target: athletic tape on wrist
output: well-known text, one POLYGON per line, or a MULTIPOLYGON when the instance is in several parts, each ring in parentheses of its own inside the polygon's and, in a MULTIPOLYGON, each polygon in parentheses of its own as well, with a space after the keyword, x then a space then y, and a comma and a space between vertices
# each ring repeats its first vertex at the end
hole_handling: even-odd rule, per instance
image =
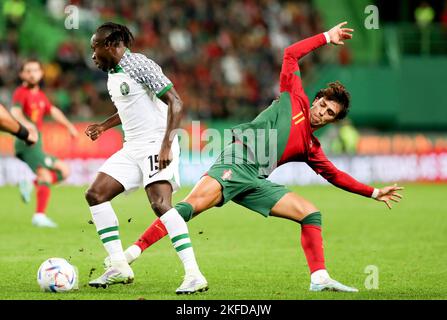
POLYGON ((16 137, 22 140, 24 140, 26 141, 29 135, 29 132, 26 127, 19 123, 19 128, 18 132, 14 134, 16 137))

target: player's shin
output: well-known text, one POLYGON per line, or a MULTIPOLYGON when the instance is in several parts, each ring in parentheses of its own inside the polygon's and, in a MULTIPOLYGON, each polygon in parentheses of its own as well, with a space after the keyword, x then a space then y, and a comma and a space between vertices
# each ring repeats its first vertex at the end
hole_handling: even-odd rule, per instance
POLYGON ((324 258, 324 252, 321 225, 321 216, 320 212, 315 212, 306 216, 301 222, 301 244, 304 251, 311 275, 311 282, 316 283, 322 282, 329 278, 329 276, 326 270, 324 258))
POLYGON ((160 217, 161 222, 163 223, 168 233, 173 245, 179 256, 184 266, 185 272, 186 274, 191 273, 200 273, 195 257, 188 231, 188 228, 183 218, 179 213, 176 208, 172 208, 160 217))
POLYGON ((51 193, 50 185, 48 183, 36 182, 36 195, 37 199, 36 204, 36 214, 45 214, 48 204, 51 193))
MULTIPOLYGON (((140 253, 144 251, 152 245, 164 237, 168 232, 163 224, 160 219, 156 219, 151 225, 140 237, 134 244, 134 245, 139 247, 140 253)), ((192 207, 189 203, 181 202, 177 204, 176 203, 175 208, 182 217, 186 222, 190 220, 194 211, 192 207)), ((132 255, 140 255, 136 252, 132 255)), ((131 247, 126 250, 127 252, 131 247)), ((137 251, 135 247, 134 251, 137 251)))
POLYGON ((110 202, 106 202, 96 205, 90 207, 91 214, 98 233, 103 244, 110 257, 112 265, 119 263, 126 262, 125 256, 123 252, 121 241, 119 235, 119 225, 117 217, 112 207, 110 202))

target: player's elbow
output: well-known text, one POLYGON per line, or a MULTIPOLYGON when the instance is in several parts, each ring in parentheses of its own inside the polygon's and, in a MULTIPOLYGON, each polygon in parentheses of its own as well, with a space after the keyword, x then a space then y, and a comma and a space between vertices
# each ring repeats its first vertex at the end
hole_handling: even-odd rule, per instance
POLYGON ((181 114, 183 110, 183 102, 179 96, 177 95, 176 95, 173 102, 172 107, 173 112, 176 114, 181 114))

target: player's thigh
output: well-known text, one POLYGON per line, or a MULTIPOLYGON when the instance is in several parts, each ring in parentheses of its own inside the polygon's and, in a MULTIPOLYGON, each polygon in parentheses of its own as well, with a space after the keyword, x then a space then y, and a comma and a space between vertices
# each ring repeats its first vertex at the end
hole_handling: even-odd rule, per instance
POLYGON ((85 197, 90 206, 99 204, 111 200, 115 197, 120 194, 125 190, 122 184, 114 178, 103 172, 98 172, 97 176, 86 192, 85 197))
POLYGON ((319 211, 313 203, 306 199, 292 192, 288 192, 274 205, 271 211, 271 215, 291 220, 298 222, 311 213, 319 211))
POLYGON ((248 190, 236 196, 233 200, 234 202, 243 206, 264 216, 264 217, 268 217, 271 213, 272 208, 288 193, 290 192, 288 189, 281 185, 272 182, 263 178, 257 177, 256 187, 248 190))
POLYGON ((37 168, 49 168, 53 164, 51 158, 47 158, 45 154, 41 149, 40 145, 33 145, 35 146, 23 147, 16 155, 17 157, 28 165, 33 172, 37 174, 37 168))
POLYGON ((171 148, 172 152, 172 160, 168 166, 162 170, 159 169, 158 155, 160 150, 161 145, 156 144, 156 145, 149 148, 143 152, 138 154, 139 164, 143 177, 143 184, 145 188, 158 182, 167 182, 172 186, 171 194, 179 189, 180 185, 179 163, 180 149, 177 140, 174 140, 171 148))
POLYGON ((122 150, 120 150, 110 157, 100 168, 96 178, 86 192, 86 198, 89 204, 96 203, 101 203, 105 201, 109 201, 124 191, 130 191, 138 188, 141 184, 142 178, 140 169, 137 163, 122 150))
POLYGON ((222 202, 222 187, 220 183, 215 179, 209 176, 203 176, 196 184, 192 190, 183 200, 183 202, 187 202, 192 205, 194 212, 194 216, 208 209, 217 205, 222 202))

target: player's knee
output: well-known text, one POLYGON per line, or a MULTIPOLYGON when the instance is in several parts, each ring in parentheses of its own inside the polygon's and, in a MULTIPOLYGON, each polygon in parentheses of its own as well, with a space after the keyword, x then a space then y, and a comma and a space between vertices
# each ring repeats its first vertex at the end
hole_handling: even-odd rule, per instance
POLYGON ((67 179, 71 172, 70 168, 68 166, 64 166, 60 171, 61 171, 62 177, 63 180, 67 179))
POLYGON ((63 180, 67 179, 71 172, 70 168, 66 163, 62 162, 58 162, 56 168, 60 173, 63 180))
POLYGON ((49 171, 46 169, 41 168, 37 170, 36 175, 36 179, 38 183, 46 183, 50 184, 52 181, 51 175, 49 171))
POLYGON ((313 213, 321 211, 316 207, 316 206, 311 203, 309 203, 305 205, 303 209, 303 218, 313 213))
POLYGON ((106 201, 107 201, 103 195, 99 192, 93 188, 89 188, 85 193, 85 198, 90 207, 91 206, 97 205, 106 201))
POLYGON ((159 217, 161 216, 169 210, 171 209, 171 206, 163 201, 161 200, 157 200, 159 201, 152 201, 151 206, 156 215, 159 217))

